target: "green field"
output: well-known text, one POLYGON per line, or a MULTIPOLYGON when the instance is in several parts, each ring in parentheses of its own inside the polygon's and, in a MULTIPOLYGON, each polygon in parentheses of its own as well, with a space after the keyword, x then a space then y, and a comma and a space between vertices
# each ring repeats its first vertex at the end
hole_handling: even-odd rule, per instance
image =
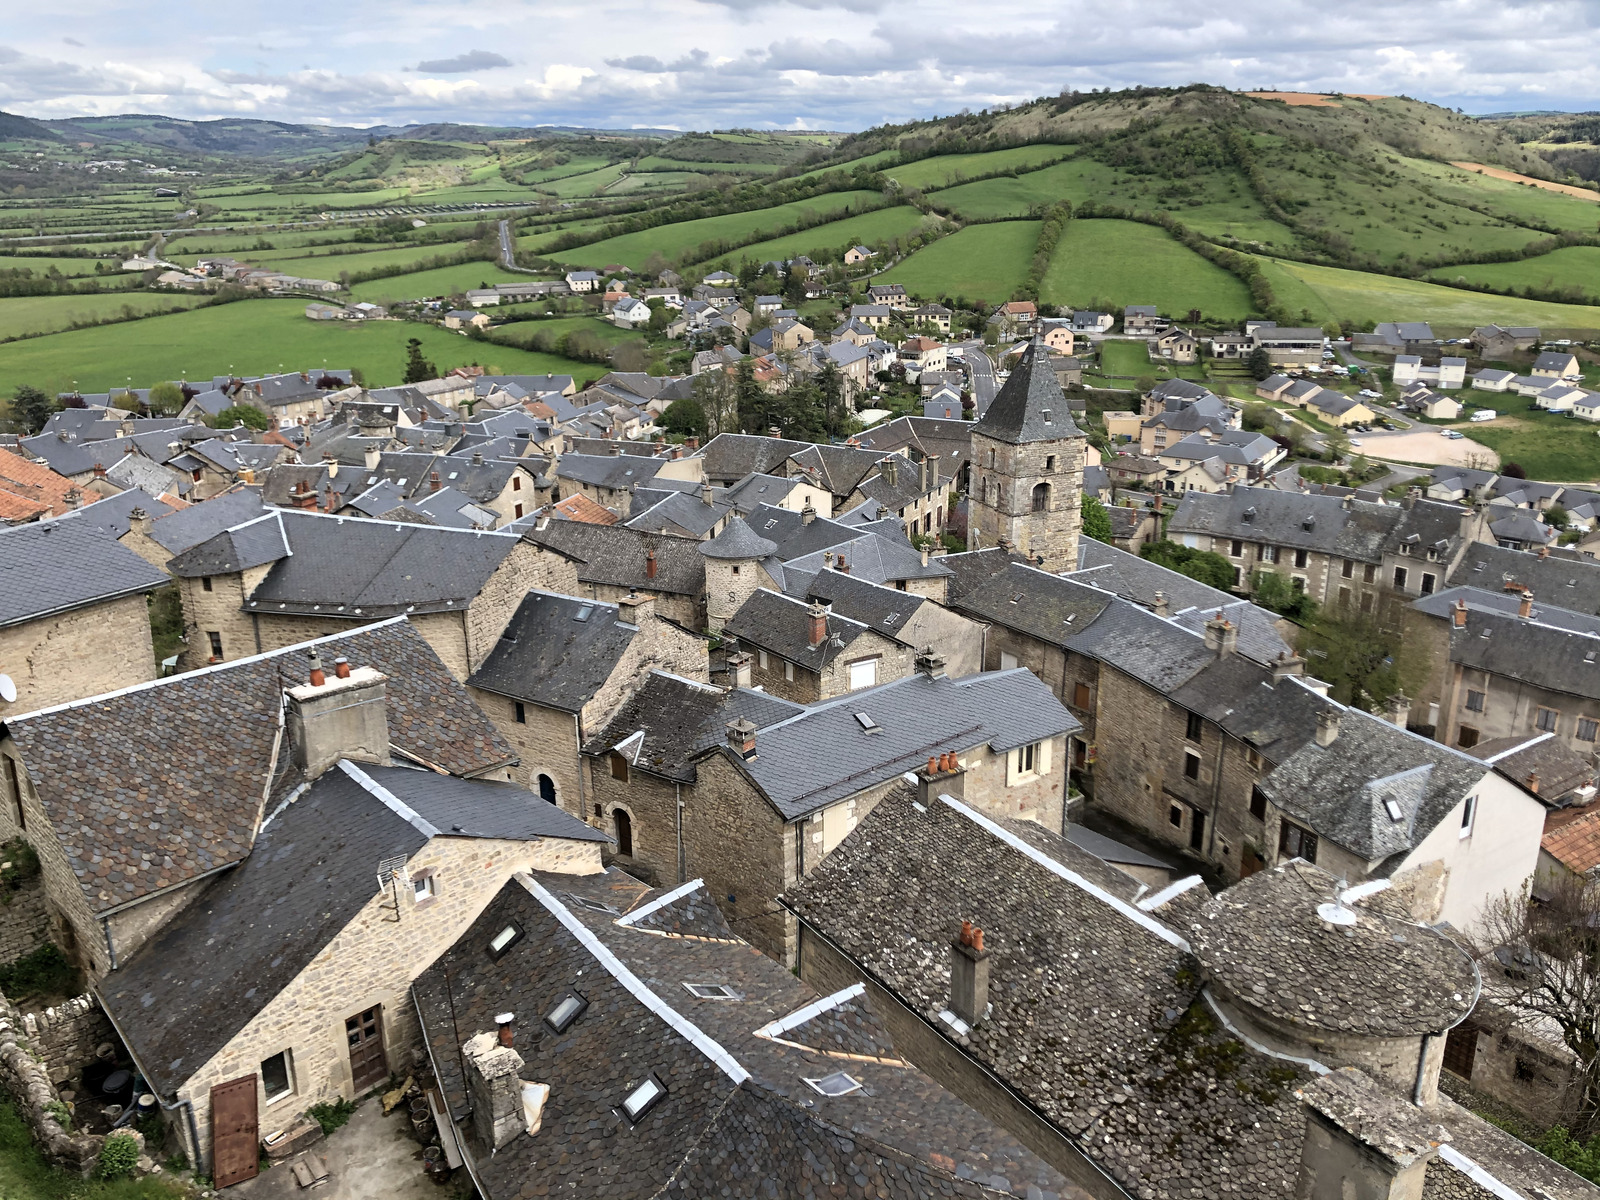
POLYGON ((541 332, 552 338, 558 338, 567 333, 583 330, 594 334, 610 347, 624 341, 643 340, 643 334, 623 329, 605 320, 592 316, 547 317, 536 321, 521 321, 493 328, 488 336, 498 344, 523 348, 529 347, 533 338, 541 332))
POLYGON ((1600 246, 1571 246, 1517 262, 1493 264, 1472 264, 1443 268, 1432 273, 1431 278, 1442 281, 1462 281, 1506 289, 1534 288, 1539 289, 1578 288, 1600 305, 1600 246))
MULTIPOLYGON (((410 245, 345 253, 309 253, 291 248, 277 251, 242 252, 233 256, 252 265, 299 277, 338 280, 341 274, 406 266, 459 251, 464 243, 442 243, 429 246, 410 245)), ((178 260, 193 266, 195 258, 206 255, 184 255, 178 260)))
POLYGON ((692 255, 706 242, 746 242, 765 232, 774 234, 806 217, 850 210, 857 211, 882 203, 877 193, 850 190, 774 207, 677 223, 607 239, 582 247, 551 253, 559 261, 585 267, 596 267, 616 262, 637 270, 653 254, 658 253, 670 260, 682 260, 692 255))
POLYGON ((113 292, 94 294, 7 298, 0 299, 0 340, 68 329, 77 324, 120 318, 130 310, 142 316, 155 313, 183 311, 200 304, 205 296, 183 293, 113 292))
POLYGON ((1518 219, 1533 220, 1559 228, 1592 232, 1600 218, 1600 204, 1549 190, 1495 178, 1439 162, 1419 159, 1405 159, 1405 166, 1425 179, 1429 187, 1443 199, 1487 208, 1518 219))
POLYGON ((1463 331, 1484 323, 1538 325, 1546 331, 1581 331, 1591 335, 1600 329, 1600 307, 1548 303, 1471 292, 1413 280, 1282 260, 1263 260, 1263 269, 1276 288, 1285 275, 1300 285, 1278 298, 1292 307, 1310 308, 1314 322, 1336 319, 1349 322, 1408 320, 1433 322, 1437 331, 1463 331))
POLYGON ((61 276, 72 277, 94 276, 97 263, 103 266, 107 272, 119 272, 123 258, 119 255, 115 258, 53 257, 14 255, 0 255, 0 272, 16 270, 30 271, 35 277, 44 277, 53 267, 61 276))
POLYGON ((941 296, 962 296, 995 304, 1009 299, 1025 277, 1039 236, 1041 221, 1014 221, 971 226, 938 240, 914 254, 881 278, 886 282, 899 283, 914 295, 926 300, 941 296))
POLYGON ((102 391, 131 382, 136 386, 168 378, 205 378, 224 373, 254 374, 293 369, 358 367, 370 386, 389 386, 402 382, 406 340, 415 337, 422 341, 425 355, 443 371, 476 361, 501 373, 566 374, 592 381, 607 368, 499 345, 487 345, 431 325, 394 321, 356 322, 314 322, 304 317, 304 301, 278 299, 245 301, 129 323, 54 334, 0 345, 0 375, 9 390, 25 382, 52 393, 76 386, 85 391, 102 391))
POLYGON ((909 204, 866 212, 843 220, 820 225, 804 231, 741 248, 737 253, 738 258, 760 262, 789 259, 797 255, 814 255, 822 251, 843 249, 855 244, 868 244, 911 234, 923 224, 924 216, 909 204))
POLYGON ((1530 399, 1474 392, 1470 407, 1491 407, 1508 414, 1493 422, 1477 423, 1461 422, 1455 428, 1501 455, 1501 462, 1519 464, 1530 478, 1551 482, 1586 483, 1600 481, 1600 433, 1591 423, 1566 416, 1530 409, 1530 399), (1485 403, 1479 395, 1490 397, 1485 403))
POLYGON ((1156 304, 1164 315, 1179 316, 1198 308, 1206 317, 1230 323, 1251 313, 1249 289, 1238 279, 1177 242, 1161 228, 1121 220, 1081 219, 1068 221, 1042 285, 1040 298, 1044 303, 1118 311, 1126 304, 1156 304))
POLYGON ((979 153, 938 156, 883 169, 885 175, 898 181, 903 187, 930 190, 946 187, 963 179, 1009 169, 1028 170, 1072 155, 1075 147, 1040 144, 979 153))
POLYGON ((354 300, 378 303, 390 301, 457 295, 468 290, 499 283, 528 282, 533 276, 506 271, 492 262, 475 261, 453 266, 415 272, 356 285, 349 293, 354 300))

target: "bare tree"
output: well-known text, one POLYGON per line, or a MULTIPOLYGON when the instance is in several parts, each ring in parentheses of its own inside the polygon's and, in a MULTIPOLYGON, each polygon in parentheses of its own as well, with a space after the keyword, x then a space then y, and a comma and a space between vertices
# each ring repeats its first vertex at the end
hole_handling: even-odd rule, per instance
POLYGON ((1551 1124, 1564 1124, 1582 1137, 1600 1128, 1600 882, 1569 876, 1535 900, 1521 893, 1506 893, 1486 907, 1478 933, 1480 963, 1486 981, 1493 980, 1494 1003, 1512 1019, 1542 1039, 1557 1035, 1574 1058, 1567 1113, 1549 1114, 1551 1124))

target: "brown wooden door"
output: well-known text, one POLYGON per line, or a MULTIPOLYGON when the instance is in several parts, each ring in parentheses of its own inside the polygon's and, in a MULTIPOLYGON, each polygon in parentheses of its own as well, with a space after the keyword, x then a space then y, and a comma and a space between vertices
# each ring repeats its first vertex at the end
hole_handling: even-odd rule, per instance
POLYGON ((375 1006, 346 1020, 347 1039, 351 1065, 353 1090, 358 1095, 388 1077, 389 1070, 383 1045, 382 1034, 381 1006, 375 1006))
POLYGON ((259 1153, 257 1111, 257 1077, 252 1075, 214 1086, 211 1091, 211 1108, 213 1151, 213 1179, 218 1189, 256 1177, 258 1170, 259 1153))

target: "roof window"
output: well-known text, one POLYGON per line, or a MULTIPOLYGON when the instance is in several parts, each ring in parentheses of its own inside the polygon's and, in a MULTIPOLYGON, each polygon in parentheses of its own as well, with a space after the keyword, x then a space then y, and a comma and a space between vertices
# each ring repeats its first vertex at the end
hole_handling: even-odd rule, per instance
POLYGON ((563 898, 572 904, 590 911, 614 915, 620 915, 619 910, 606 904, 601 901, 571 893, 565 893, 563 898))
POLYGON ((524 935, 524 931, 515 921, 507 923, 488 943, 488 951, 491 959, 497 960, 512 948, 524 935))
POLYGON ((1404 813, 1397 801, 1392 798, 1385 798, 1383 802, 1384 807, 1391 821, 1397 823, 1404 819, 1404 813))
POLYGON ((686 982, 684 986, 693 995, 698 998, 703 999, 737 1001, 743 998, 742 994, 724 984, 704 983, 690 983, 686 982))
POLYGON ((805 1078, 804 1081, 817 1092, 825 1096, 834 1097, 844 1096, 861 1089, 863 1085, 848 1073, 841 1071, 819 1078, 805 1078))
POLYGON ((593 611, 593 605, 585 604, 578 609, 573 618, 579 622, 587 621, 593 611))
POLYGON ((1305 531, 1310 531, 1315 527, 1315 516, 1308 516, 1302 520, 1302 529, 1305 531))
POLYGON ((543 1018, 546 1025, 554 1032, 558 1034, 564 1033, 586 1009, 589 1003, 585 997, 576 991, 569 991, 543 1018))
POLYGON ((1252 524, 1256 515, 1256 507, 1250 506, 1243 512, 1243 522, 1247 524, 1252 524))
POLYGON ((667 1088, 652 1071, 642 1083, 627 1095, 622 1104, 621 1111, 630 1124, 635 1125, 667 1095, 667 1088))
POLYGON ((870 734, 879 732, 881 727, 866 712, 857 712, 853 714, 856 721, 865 732, 870 734))

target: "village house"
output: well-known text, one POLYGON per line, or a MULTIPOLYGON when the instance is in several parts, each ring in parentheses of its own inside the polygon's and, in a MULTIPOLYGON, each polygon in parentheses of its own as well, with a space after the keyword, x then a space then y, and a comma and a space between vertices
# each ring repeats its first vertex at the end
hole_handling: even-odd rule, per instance
POLYGON ((871 285, 867 289, 867 296, 870 303, 885 305, 896 310, 909 310, 912 306, 912 300, 902 285, 894 284, 871 285))
POLYGON ((1002 332, 1009 334, 1025 334, 1031 332, 1038 317, 1037 305, 1032 301, 1008 301, 998 306, 988 320, 988 324, 998 326, 1002 332))
POLYGON ((894 312, 888 306, 872 303, 851 306, 848 313, 848 320, 866 325, 875 331, 886 327, 893 320, 894 312))
POLYGON ((1126 335, 1136 337, 1149 337, 1159 334, 1167 324, 1159 315, 1157 307, 1152 305, 1127 305, 1122 312, 1123 331, 1126 335))
POLYGON ((1427 322, 1382 322, 1377 324, 1372 333, 1354 333, 1351 338, 1352 348, 1356 353, 1367 352, 1391 355, 1404 354, 1418 354, 1430 352, 1439 343, 1430 326, 1427 322))
POLYGON ((913 309, 909 315, 912 325, 927 325, 935 328, 941 333, 947 335, 951 332, 952 310, 940 304, 930 303, 913 309))
POLYGON ((1470 336, 1471 343, 1482 358, 1498 361, 1507 360, 1513 353, 1532 349, 1540 341, 1540 331, 1538 327, 1503 327, 1494 324, 1474 329, 1470 336))
POLYGON ((1251 335, 1237 331, 1211 334, 1207 339, 1207 352, 1212 359, 1227 361, 1235 361, 1248 358, 1255 347, 1255 341, 1251 335))
POLYGON ((944 660, 946 674, 958 679, 982 670, 985 627, 926 597, 835 570, 824 570, 809 578, 797 572, 789 582, 792 597, 822 604, 829 612, 854 621, 917 652, 931 652, 944 660))
POLYGON ((524 541, 569 560, 575 581, 547 588, 571 595, 580 595, 607 603, 620 603, 636 596, 655 598, 655 614, 691 631, 706 628, 706 573, 697 538, 667 535, 624 525, 603 525, 574 521, 550 520, 524 533, 524 541))
POLYGON ((1075 353, 1077 336, 1072 329, 1070 320, 1062 319, 1044 319, 1038 322, 1043 343, 1052 350, 1064 355, 1071 355, 1075 353))
POLYGON ((1535 358, 1529 371, 1529 375, 1566 382, 1577 381, 1581 376, 1581 365, 1576 355, 1568 351, 1544 351, 1535 358))
POLYGON ((1272 366, 1279 368, 1301 368, 1321 364, 1326 335, 1320 328, 1280 328, 1269 323, 1255 325, 1251 331, 1252 351, 1259 348, 1265 351, 1272 366))
POLYGON ((1446 390, 1460 389, 1465 385, 1466 358, 1443 356, 1435 365, 1424 364, 1420 356, 1402 354, 1395 357, 1392 377, 1395 385, 1402 388, 1415 384, 1421 384, 1446 390))
POLYGON ((7 449, 0 449, 0 523, 11 525, 32 522, 71 511, 86 501, 83 493, 72 481, 44 464, 37 463, 7 449))
POLYGON ((1453 398, 1437 394, 1418 382, 1407 387, 1402 391, 1402 407, 1430 419, 1452 421, 1458 419, 1462 410, 1462 404, 1453 398))
POLYGON ((1109 332, 1116 322, 1113 314, 1089 310, 1075 310, 1071 318, 1072 328, 1075 333, 1089 335, 1109 332))
POLYGON ((531 589, 520 603, 483 665, 468 679, 469 693, 521 759, 511 777, 549 803, 556 804, 580 819, 587 819, 577 753, 585 741, 606 724, 650 670, 659 669, 702 682, 709 680, 705 642, 699 636, 655 614, 655 601, 641 596, 613 603, 531 589))
POLYGON ((945 371, 948 365, 948 348, 945 343, 929 337, 918 335, 903 339, 899 348, 899 359, 909 366, 914 366, 919 373, 925 371, 945 371))
POLYGON ((443 327, 450 330, 460 330, 464 328, 485 329, 492 323, 488 314, 468 309, 447 311, 441 319, 443 327))
POLYGON ((906 677, 914 669, 915 649, 850 617, 835 613, 821 599, 809 602, 763 588, 754 592, 722 627, 723 638, 739 646, 739 664, 728 663, 738 687, 756 686, 783 699, 809 704, 906 677))
POLYGON ((1154 362, 1169 362, 1179 365, 1193 365, 1199 361, 1199 342, 1193 334, 1181 329, 1173 328, 1151 337, 1147 342, 1147 348, 1150 359, 1154 362))
POLYGON ((857 245, 847 250, 843 260, 846 265, 856 265, 862 262, 867 261, 876 256, 875 252, 863 246, 857 245))
POLYGON ((596 272, 589 270, 579 270, 566 273, 565 281, 569 289, 574 293, 588 293, 597 290, 600 284, 600 276, 596 272))

